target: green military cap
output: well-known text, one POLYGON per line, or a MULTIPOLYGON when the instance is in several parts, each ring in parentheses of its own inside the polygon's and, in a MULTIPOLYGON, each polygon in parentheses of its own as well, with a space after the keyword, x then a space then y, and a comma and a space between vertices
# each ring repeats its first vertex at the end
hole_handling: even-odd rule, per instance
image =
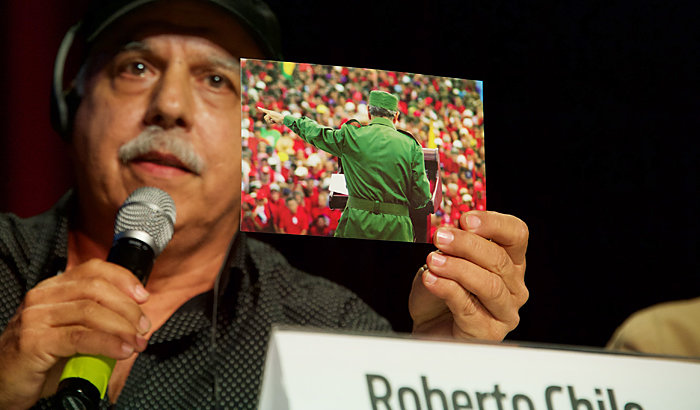
POLYGON ((398 105, 398 98, 394 95, 387 92, 382 91, 378 90, 371 90, 369 97, 369 105, 385 109, 391 111, 397 111, 398 105))

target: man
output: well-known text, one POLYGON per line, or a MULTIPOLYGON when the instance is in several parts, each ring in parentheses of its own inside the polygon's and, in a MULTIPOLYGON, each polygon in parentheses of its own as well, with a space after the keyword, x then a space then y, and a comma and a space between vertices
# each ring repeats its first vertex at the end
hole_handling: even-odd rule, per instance
POLYGON ((415 139, 408 134, 397 131, 395 126, 399 115, 397 97, 384 91, 372 90, 369 96, 369 110, 370 125, 362 127, 357 120, 350 120, 337 130, 321 126, 309 118, 297 118, 261 108, 268 123, 284 124, 307 142, 340 158, 349 195, 347 204, 335 233, 335 237, 345 237, 402 241, 414 241, 413 227, 408 210, 429 210, 431 195, 429 182, 426 176, 422 148, 415 139))
MULTIPOLYGON (((110 356, 118 360, 101 407, 157 408, 255 408, 271 323, 370 331, 389 331, 388 324, 348 290, 290 267, 273 248, 236 233, 230 264, 223 266, 231 237, 239 229, 241 168, 240 101, 238 57, 273 57, 268 32, 255 22, 270 16, 267 7, 232 1, 124 1, 95 3, 96 12, 88 15, 82 25, 88 52, 74 88, 77 107, 69 122, 70 153, 76 177, 75 189, 47 213, 26 220, 0 214, 0 408, 50 408, 64 361, 77 353, 110 356), (146 288, 125 268, 104 261, 111 245, 113 220, 120 205, 131 192, 144 185, 160 187, 173 197, 178 211, 174 237, 155 263, 146 288), (211 319, 214 303, 220 304, 217 315, 211 319)), ((416 333, 500 340, 518 324, 518 310, 528 297, 524 279, 527 227, 515 217, 493 213, 465 215, 460 229, 437 231, 435 239, 440 252, 428 255, 426 268, 415 277, 409 303, 416 333)))
POLYGON ((299 206, 299 202, 293 197, 286 198, 286 206, 287 210, 283 212, 280 222, 280 227, 281 233, 304 235, 307 233, 310 222, 304 209, 299 206))
POLYGON ((684 356, 700 358, 700 296, 692 299, 671 301, 660 303, 635 312, 618 327, 607 344, 607 349, 654 354, 684 356))

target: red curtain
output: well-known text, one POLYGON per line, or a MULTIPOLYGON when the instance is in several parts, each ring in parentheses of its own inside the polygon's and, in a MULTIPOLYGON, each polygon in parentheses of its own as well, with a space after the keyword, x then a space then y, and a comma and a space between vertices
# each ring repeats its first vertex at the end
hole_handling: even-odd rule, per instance
POLYGON ((46 210, 62 195, 71 184, 65 144, 51 128, 49 112, 49 100, 54 57, 64 33, 80 16, 84 10, 85 1, 8 0, 3 6, 4 26, 2 49, 3 58, 2 77, 3 91, 0 96, 4 129, 0 138, 0 212, 13 212, 21 216, 29 216, 46 210))

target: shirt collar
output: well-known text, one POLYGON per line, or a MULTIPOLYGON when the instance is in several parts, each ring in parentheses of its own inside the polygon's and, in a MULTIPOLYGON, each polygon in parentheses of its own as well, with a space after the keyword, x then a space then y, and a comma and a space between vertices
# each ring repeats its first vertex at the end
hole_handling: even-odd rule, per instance
POLYGON ((396 129, 396 128, 392 120, 382 117, 373 117, 370 122, 370 125, 377 124, 392 127, 390 128, 396 129))

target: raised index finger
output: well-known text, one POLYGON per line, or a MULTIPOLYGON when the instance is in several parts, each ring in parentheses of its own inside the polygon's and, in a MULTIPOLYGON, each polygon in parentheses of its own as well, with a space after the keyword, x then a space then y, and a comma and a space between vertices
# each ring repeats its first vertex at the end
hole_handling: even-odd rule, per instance
POLYGON ((514 264, 519 265, 525 263, 525 256, 528 243, 529 233, 527 225, 521 220, 514 216, 491 211, 470 211, 460 217, 460 224, 463 229, 476 234, 482 237, 492 240, 501 246, 508 254, 514 264))

